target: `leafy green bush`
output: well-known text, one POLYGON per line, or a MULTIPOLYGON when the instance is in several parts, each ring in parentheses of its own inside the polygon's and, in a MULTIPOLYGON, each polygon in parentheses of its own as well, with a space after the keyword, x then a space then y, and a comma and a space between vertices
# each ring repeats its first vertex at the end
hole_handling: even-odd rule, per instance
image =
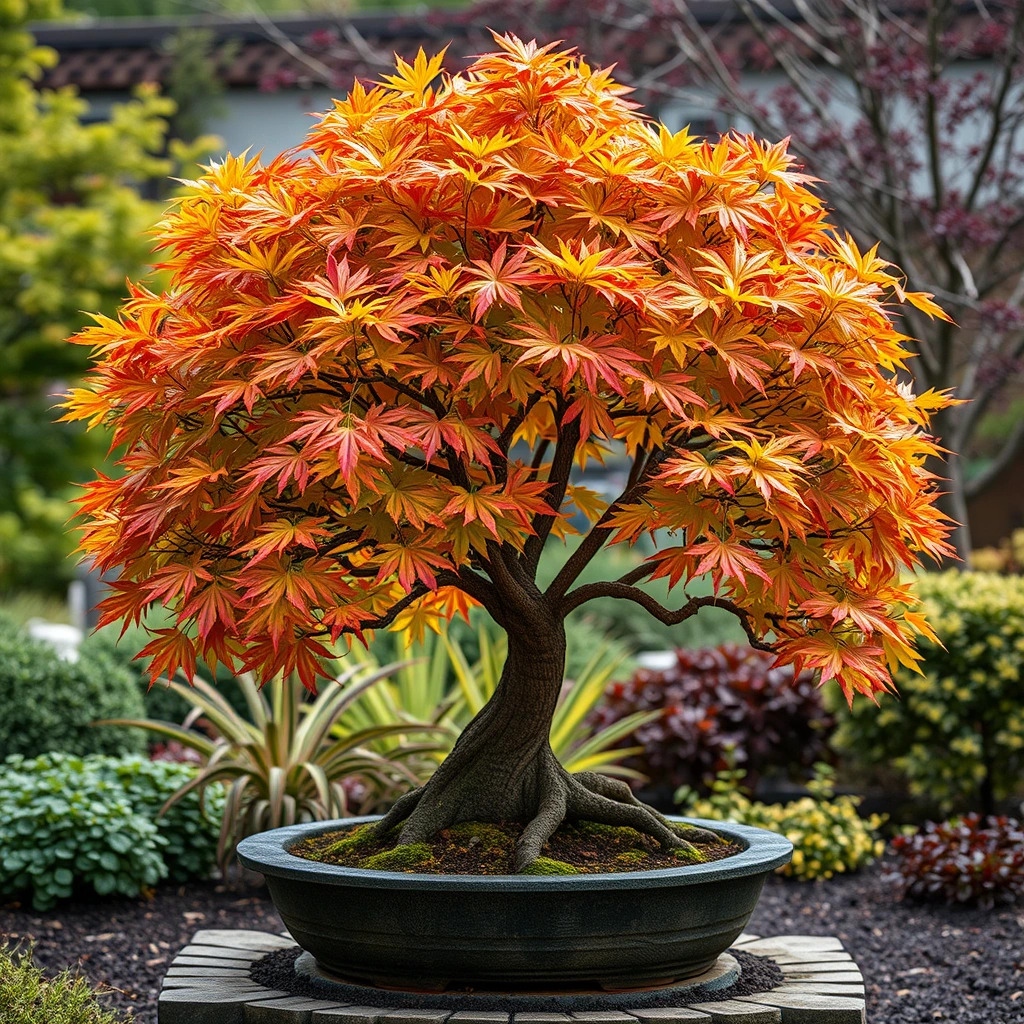
POLYGON ((864 821, 856 812, 861 799, 848 796, 834 797, 831 766, 817 764, 815 777, 807 786, 813 795, 785 804, 766 804, 752 801, 739 784, 746 773, 740 769, 719 773, 710 798, 699 799, 690 787, 681 787, 676 800, 684 805, 686 813, 698 817, 734 822, 764 828, 784 835, 795 845, 792 861, 778 870, 786 876, 809 880, 855 870, 871 863, 884 852, 884 842, 875 834, 884 822, 884 817, 875 815, 864 821))
POLYGON ((33 759, 13 755, 0 768, 0 897, 31 893, 34 908, 44 910, 76 891, 89 888, 102 895, 117 893, 131 897, 170 875, 177 880, 207 873, 214 859, 223 797, 210 792, 205 817, 195 793, 184 799, 157 822, 157 816, 166 799, 196 774, 194 769, 185 765, 150 762, 142 758, 78 757, 50 753, 33 759))
POLYGON ((131 1018, 120 1018, 118 1014, 102 1007, 97 1000, 94 992, 83 977, 70 971, 65 971, 50 979, 32 962, 31 949, 23 950, 8 946, 0 946, 0 1008, 4 1024, 115 1024, 119 1019, 125 1024, 130 1024, 131 1018))
POLYGON ((923 676, 905 670, 898 678, 900 697, 880 696, 878 709, 865 702, 855 702, 852 712, 840 701, 835 710, 841 723, 834 741, 838 749, 868 766, 891 764, 906 774, 912 794, 932 797, 944 811, 962 804, 991 814, 997 799, 1014 795, 1024 775, 1024 577, 954 571, 921 575, 917 587, 925 613, 941 643, 919 639, 923 676))
POLYGON ((123 754, 145 751, 145 736, 138 730, 127 730, 111 727, 90 727, 93 720, 120 717, 140 717, 145 713, 135 680, 122 666, 100 651, 84 652, 75 664, 60 659, 51 645, 28 637, 7 620, 0 630, 0 759, 16 753, 30 757, 50 751, 62 751, 82 756, 96 753, 123 754))
MULTIPOLYGON (((192 709, 192 705, 163 681, 159 681, 151 686, 148 665, 150 658, 136 659, 136 655, 153 639, 144 626, 129 624, 122 636, 120 623, 114 623, 86 636, 80 647, 81 655, 99 654, 113 661, 132 676, 140 693, 146 719, 178 723, 182 722, 192 709)), ((232 684, 233 676, 225 666, 219 666, 214 683, 236 711, 246 715, 247 709, 242 693, 232 684)), ((146 618, 149 625, 155 627, 164 625, 162 614, 152 614, 146 618)), ((206 680, 212 676, 205 664, 201 662, 198 671, 206 680)), ((130 717, 120 714, 112 717, 130 717)))

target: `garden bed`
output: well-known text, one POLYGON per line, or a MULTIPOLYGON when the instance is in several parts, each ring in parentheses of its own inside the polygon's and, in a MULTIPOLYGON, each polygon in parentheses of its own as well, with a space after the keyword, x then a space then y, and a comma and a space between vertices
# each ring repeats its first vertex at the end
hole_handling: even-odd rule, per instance
MULTIPOLYGON (((992 912, 895 902, 877 868, 860 875, 807 885, 770 878, 748 930, 756 933, 837 934, 864 972, 867 988, 868 1020, 873 1024, 927 1024, 933 1020, 957 1024, 1024 1024, 1024 907, 998 908, 992 912)), ((136 900, 73 902, 43 914, 8 906, 0 908, 0 935, 37 940, 36 960, 49 970, 80 963, 92 982, 107 985, 109 1005, 133 1010, 139 1024, 156 1024, 156 991, 171 959, 198 927, 281 930, 280 920, 263 892, 252 889, 231 890, 210 883, 160 888, 151 901, 136 900)))

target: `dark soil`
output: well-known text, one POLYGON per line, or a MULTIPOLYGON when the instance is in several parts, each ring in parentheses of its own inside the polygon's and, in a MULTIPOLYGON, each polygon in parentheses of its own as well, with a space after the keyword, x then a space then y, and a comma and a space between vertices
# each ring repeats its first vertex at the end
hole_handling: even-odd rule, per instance
MULTIPOLYGON (((375 836, 373 824, 331 832, 299 841, 288 852, 304 858, 343 866, 433 874, 511 874, 515 843, 524 826, 517 823, 486 824, 468 823, 440 831, 433 841, 397 847, 399 828, 382 837, 375 836)), ((543 848, 541 858, 526 872, 530 874, 575 874, 631 872, 677 867, 697 860, 687 849, 663 850, 656 840, 628 827, 615 827, 584 821, 560 826, 543 848)), ((719 860, 740 852, 741 847, 723 840, 717 843, 694 843, 702 863, 719 860)))
MULTIPOLYGON (((257 983, 297 995, 336 999, 358 1005, 428 1009, 471 1009, 475 1011, 502 1010, 509 1012, 591 1012, 617 1009, 622 1006, 621 995, 617 1001, 604 993, 564 995, 552 994, 520 996, 504 994, 495 995, 469 990, 438 993, 405 993, 356 985, 335 984, 295 973, 294 965, 302 950, 292 948, 273 951, 254 963, 250 975, 257 983)), ((680 997, 677 989, 643 990, 629 995, 629 1004, 638 1009, 682 1005, 688 1002, 713 1002, 770 991, 784 981, 781 969, 770 958, 734 951, 742 969, 741 977, 734 985, 721 989, 690 988, 680 997)))
POLYGON ((987 911, 974 908, 897 901, 891 885, 880 880, 881 864, 867 872, 814 883, 801 883, 770 877, 747 930, 763 936, 786 934, 836 935, 864 973, 867 998, 867 1019, 873 1024, 1024 1024, 1024 904, 987 911))
MULTIPOLYGON (((796 934, 838 935, 863 970, 866 981, 868 1020, 873 1024, 1024 1024, 1024 905, 986 911, 895 902, 891 888, 880 881, 877 866, 869 872, 810 884, 770 877, 748 930, 761 935, 796 934)), ((36 961, 53 971, 80 964, 89 981, 107 986, 109 1005, 134 1010, 139 1024, 156 1024, 156 996, 167 964, 198 928, 235 927, 280 932, 283 926, 263 890, 228 890, 211 882, 158 889, 151 900, 77 900, 41 914, 12 904, 0 909, 0 940, 36 939, 36 961)))
MULTIPOLYGON (((210 882, 157 888, 151 899, 96 898, 65 903, 43 913, 12 903, 0 907, 0 943, 35 942, 35 961, 50 972, 78 966, 91 984, 101 986, 102 1000, 108 1006, 134 1013, 138 1024, 157 1024, 157 993, 171 960, 200 928, 248 928, 277 933, 284 928, 264 889, 248 887, 230 888, 210 882)), ((0 1007, 0 1022, 5 1017, 0 1007)))

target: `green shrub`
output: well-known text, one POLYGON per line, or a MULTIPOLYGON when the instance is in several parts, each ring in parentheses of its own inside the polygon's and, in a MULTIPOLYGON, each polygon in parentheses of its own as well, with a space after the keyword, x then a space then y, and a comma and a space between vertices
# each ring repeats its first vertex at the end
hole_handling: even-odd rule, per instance
POLYGON ((986 573, 953 571, 921 575, 917 587, 926 615, 942 644, 919 640, 923 675, 903 671, 898 677, 899 697, 880 696, 878 709, 866 701, 855 702, 852 712, 842 703, 835 709, 841 723, 834 741, 840 751, 868 766, 891 764, 906 774, 912 794, 932 797, 944 811, 960 805, 992 813, 996 800, 1014 795, 1024 773, 1024 578, 986 573))
MULTIPOLYGON (((149 658, 136 660, 136 656, 153 638, 142 625, 129 624, 122 636, 120 623, 114 623, 92 633, 83 640, 79 650, 83 656, 99 654, 113 661, 134 679, 144 707, 144 716, 152 720, 181 723, 192 709, 192 705, 162 681, 151 685, 148 667, 149 658)), ((243 714, 248 714, 243 696, 232 683, 233 676, 225 666, 218 666, 215 684, 235 710, 243 714)), ((164 624, 160 614, 152 614, 147 620, 151 626, 158 627, 164 624)), ((207 666, 200 661, 199 674, 209 680, 212 676, 207 666)), ((115 717, 141 717, 134 714, 110 716, 115 717)))
POLYGON ((694 816, 760 827, 785 835, 795 846, 791 862, 778 870, 786 876, 809 880, 855 870, 871 863, 884 852, 884 842, 875 834, 884 822, 884 817, 876 815, 865 821, 856 812, 861 799, 848 796, 834 797, 831 767, 819 763, 813 781, 807 785, 813 795, 785 804, 766 804, 752 801, 739 784, 746 773, 740 769, 719 773, 710 797, 701 799, 688 787, 682 787, 676 799, 684 805, 686 813, 694 816))
POLYGON ((51 645, 31 638, 7 621, 0 629, 0 759, 17 753, 30 757, 50 751, 63 751, 82 756, 92 754, 125 754, 145 751, 145 736, 138 730, 126 730, 114 727, 91 727, 89 723, 100 718, 142 717, 144 711, 136 680, 121 666, 100 651, 83 653, 75 664, 60 659, 51 645))
POLYGON ((49 979, 32 961, 31 951, 2 945, 0 949, 0 1008, 4 1024, 115 1024, 120 1020, 125 1024, 130 1024, 131 1018, 121 1018, 116 1012, 103 1008, 99 1003, 94 992, 83 977, 70 971, 65 971, 49 979))
POLYGON ((216 858, 219 828, 223 815, 225 797, 223 787, 216 785, 208 786, 203 793, 193 792, 172 803, 162 815, 162 809, 170 797, 197 775, 199 770, 195 765, 131 757, 120 759, 109 758, 104 769, 119 780, 135 809, 140 811, 156 824, 161 853, 168 870, 169 881, 180 882, 208 876, 216 858))
POLYGON ((83 758, 51 753, 33 759, 13 755, 0 768, 0 896, 7 897, 29 893, 35 909, 43 910, 81 890, 90 888, 100 895, 115 893, 133 897, 169 875, 178 881, 207 873, 214 859, 223 798, 209 793, 205 817, 194 793, 156 820, 164 801, 196 772, 189 765, 154 763, 138 757, 118 758, 95 756, 83 758))

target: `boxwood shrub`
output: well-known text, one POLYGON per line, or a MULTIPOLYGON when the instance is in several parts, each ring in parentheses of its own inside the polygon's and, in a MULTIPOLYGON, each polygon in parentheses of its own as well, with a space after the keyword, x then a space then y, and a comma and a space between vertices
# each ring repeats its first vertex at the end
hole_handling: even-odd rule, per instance
POLYGON ((854 701, 852 712, 837 698, 835 711, 840 723, 834 742, 844 755, 869 767, 891 764, 906 774, 912 794, 932 800, 944 810, 960 807, 991 814, 998 800, 1020 794, 1024 780, 1024 578, 987 573, 951 571, 920 576, 917 586, 924 610, 941 643, 919 639, 923 676, 904 670, 897 678, 899 696, 879 695, 879 708, 866 701, 854 701))
POLYGON ((0 766, 0 897, 30 895, 35 909, 43 910, 78 891, 135 896, 167 877, 180 881, 207 874, 214 860, 223 802, 219 792, 208 792, 205 810, 194 793, 186 797, 162 818, 157 817, 166 799, 196 771, 188 765, 149 761, 139 757, 116 758, 99 755, 82 758, 54 753, 30 759, 15 755, 0 766))
POLYGON ((0 758, 18 754, 30 757, 53 750, 79 755, 136 753, 146 750, 146 739, 141 730, 111 726, 93 727, 88 723, 98 719, 144 717, 144 708, 136 681, 121 665, 101 651, 83 652, 75 664, 59 658, 51 645, 28 636, 6 617, 0 620, 0 758))

